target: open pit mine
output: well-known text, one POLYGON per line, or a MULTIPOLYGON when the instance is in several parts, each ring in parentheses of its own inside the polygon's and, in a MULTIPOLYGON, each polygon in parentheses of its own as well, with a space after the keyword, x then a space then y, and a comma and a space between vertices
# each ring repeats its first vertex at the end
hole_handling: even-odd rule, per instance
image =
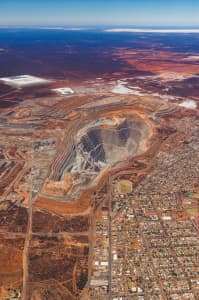
MULTIPOLYGON (((63 37, 57 45, 53 43, 55 36, 61 33, 53 32, 51 49, 46 47, 46 56, 40 57, 38 45, 33 51, 27 44, 30 72, 21 59, 20 44, 12 51, 13 44, 0 42, 0 48, 7 49, 0 54, 1 71, 0 92, 0 300, 157 300, 197 300, 199 295, 198 258, 199 245, 198 236, 199 225, 198 142, 199 123, 198 106, 199 66, 197 62, 198 40, 195 36, 186 37, 177 35, 178 44, 169 36, 151 35, 136 34, 132 40, 132 34, 117 37, 116 33, 100 33, 104 43, 103 49, 95 40, 96 48, 89 47, 90 33, 85 33, 80 42, 79 33, 75 33, 69 48, 64 45, 67 32, 62 33, 63 37), (16 62, 15 66, 10 64, 11 58, 16 62), (74 65, 77 57, 79 66, 74 65), (89 61, 96 61, 92 67, 89 61), (106 40, 108 34, 113 38, 106 40), (85 58, 85 46, 88 53, 85 58), (8 72, 5 66, 6 59, 8 72)), ((36 40, 39 46, 45 39, 45 34, 42 30, 40 41, 36 40)))
POLYGON ((79 196, 82 191, 97 185, 101 178, 105 176, 113 169, 120 165, 124 165, 130 157, 138 155, 145 151, 146 143, 150 136, 150 123, 144 120, 142 116, 140 117, 138 112, 129 109, 122 111, 113 110, 112 111, 92 112, 75 121, 66 128, 67 134, 63 141, 60 145, 58 154, 52 164, 50 174, 42 189, 42 193, 46 195, 59 197, 66 201, 67 199, 71 200, 79 196))

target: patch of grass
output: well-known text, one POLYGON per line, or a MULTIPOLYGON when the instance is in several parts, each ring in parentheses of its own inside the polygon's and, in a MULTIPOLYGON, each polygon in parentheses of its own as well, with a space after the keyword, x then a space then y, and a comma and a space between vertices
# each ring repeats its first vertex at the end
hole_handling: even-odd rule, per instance
POLYGON ((132 192, 132 182, 128 180, 120 180, 117 185, 118 192, 121 194, 127 194, 132 192))
POLYGON ((199 213, 199 212, 198 208, 189 208, 185 211, 187 211, 188 215, 193 216, 197 216, 199 213))

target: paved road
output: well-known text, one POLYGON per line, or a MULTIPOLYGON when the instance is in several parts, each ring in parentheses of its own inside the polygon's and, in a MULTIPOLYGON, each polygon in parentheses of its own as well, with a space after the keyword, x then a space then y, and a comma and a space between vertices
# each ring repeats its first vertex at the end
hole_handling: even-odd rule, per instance
POLYGON ((109 222, 108 229, 109 247, 109 273, 108 271, 109 279, 108 277, 109 285, 109 300, 112 300, 112 195, 111 191, 112 185, 112 181, 111 177, 109 177, 108 182, 108 216, 109 222))

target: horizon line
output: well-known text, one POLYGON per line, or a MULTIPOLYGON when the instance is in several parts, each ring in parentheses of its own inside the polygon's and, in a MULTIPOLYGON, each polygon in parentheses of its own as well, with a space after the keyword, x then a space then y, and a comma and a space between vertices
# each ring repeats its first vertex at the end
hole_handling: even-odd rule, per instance
POLYGON ((185 28, 183 29, 190 28, 199 28, 199 23, 197 24, 192 25, 190 24, 179 25, 175 24, 171 25, 167 25, 159 24, 160 25, 154 24, 128 24, 81 24, 50 24, 52 23, 40 24, 1 24, 0 22, 0 27, 63 27, 61 28, 70 27, 76 27, 80 28, 85 27, 104 27, 115 29, 139 29, 146 28, 151 29, 156 28, 158 29, 163 28, 167 29, 168 28, 185 28))
POLYGON ((101 29, 103 33, 104 32, 111 33, 199 33, 199 25, 195 26, 156 26, 158 25, 154 26, 153 25, 149 26, 139 26, 133 25, 116 27, 109 25, 81 25, 77 26, 67 25, 17 25, 1 25, 0 23, 0 29, 18 28, 23 29, 30 29, 34 28, 46 30, 54 30, 75 31, 85 31, 89 29, 101 29))

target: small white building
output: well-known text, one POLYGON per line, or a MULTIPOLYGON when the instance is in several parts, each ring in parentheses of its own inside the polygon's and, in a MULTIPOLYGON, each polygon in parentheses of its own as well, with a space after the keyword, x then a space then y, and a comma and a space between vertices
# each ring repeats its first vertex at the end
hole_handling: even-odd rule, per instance
POLYGON ((102 261, 101 264, 101 266, 108 266, 108 261, 102 261))
POLYGON ((117 253, 113 254, 113 260, 117 260, 118 259, 118 255, 116 254, 117 253))

